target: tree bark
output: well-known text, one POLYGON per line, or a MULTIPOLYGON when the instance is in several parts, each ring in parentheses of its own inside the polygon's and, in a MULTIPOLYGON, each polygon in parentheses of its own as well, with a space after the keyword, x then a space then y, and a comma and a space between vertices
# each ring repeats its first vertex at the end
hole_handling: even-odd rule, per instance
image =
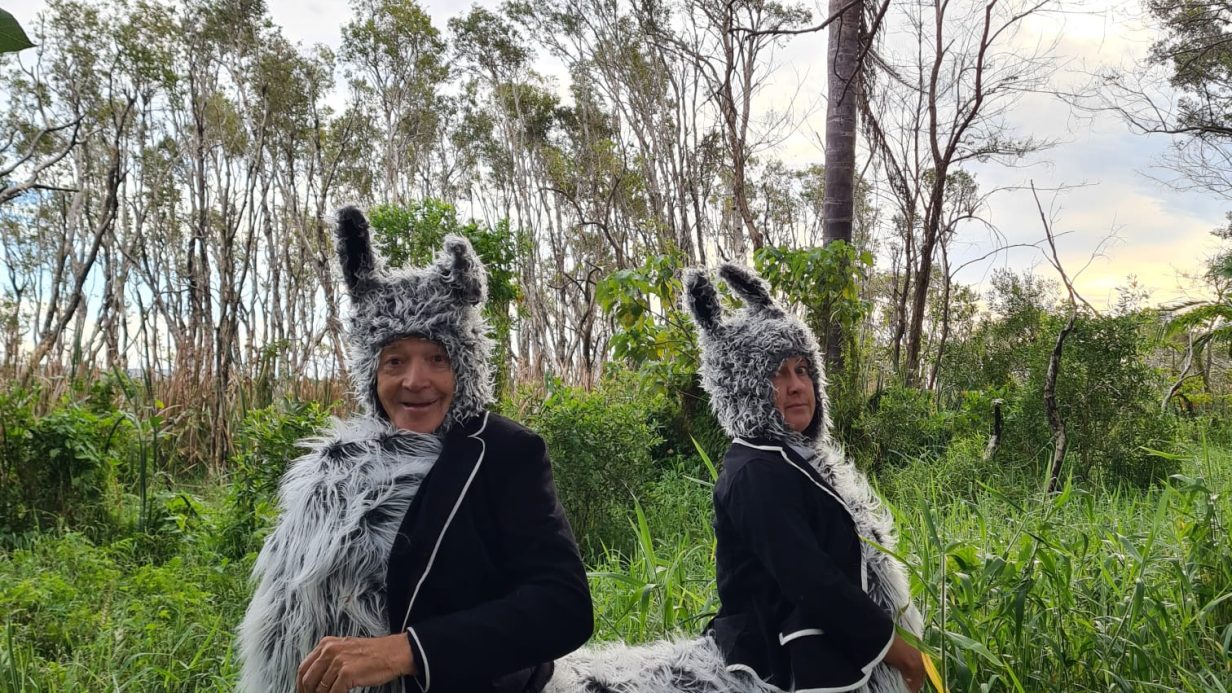
MULTIPOLYGON (((830 25, 828 40, 828 93, 826 126, 825 183, 823 210, 823 244, 828 245, 836 241, 851 243, 854 212, 856 134, 858 130, 861 81, 861 26, 863 3, 853 4, 845 0, 830 0, 830 16, 842 15, 839 19, 830 25)), ((843 367, 843 333, 841 323, 831 320, 828 325, 825 343, 827 366, 831 373, 838 373, 843 367)))
POLYGON ((1061 360, 1066 339, 1073 330, 1077 313, 1076 306, 1071 304, 1070 313, 1066 324, 1058 334, 1051 353, 1043 392, 1046 413, 1053 440, 1053 452, 1047 490, 1051 495, 1059 485, 1060 475, 1068 444, 1066 425, 1059 411, 1056 398, 1056 384, 1060 371, 1061 360))

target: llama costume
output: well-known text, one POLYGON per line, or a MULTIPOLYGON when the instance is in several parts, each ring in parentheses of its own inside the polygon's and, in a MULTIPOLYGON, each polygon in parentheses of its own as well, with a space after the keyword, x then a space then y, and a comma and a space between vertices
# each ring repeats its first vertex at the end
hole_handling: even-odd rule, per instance
POLYGON ((702 385, 709 394, 714 412, 733 442, 715 491, 718 590, 722 606, 710 629, 730 669, 746 671, 776 689, 788 691, 872 691, 877 693, 906 690, 898 671, 881 662, 892 643, 896 624, 919 636, 923 624, 912 602, 904 566, 873 544, 895 550, 897 539, 889 513, 838 444, 832 441, 821 351, 810 329, 772 300, 765 282, 744 267, 725 263, 719 274, 745 305, 725 320, 716 290, 702 273, 693 270, 685 278, 688 305, 700 331, 702 385), (784 359, 801 355, 809 365, 816 405, 812 421, 803 432, 791 431, 775 406, 772 376, 784 359))
POLYGON ((516 423, 485 410, 493 395, 489 331, 480 309, 486 297, 486 271, 466 239, 450 235, 435 262, 425 268, 385 269, 372 251, 366 219, 358 209, 346 207, 337 214, 337 249, 352 302, 348 326, 350 377, 362 413, 346 421, 335 421, 288 470, 280 488, 281 515, 254 565, 255 592, 239 630, 240 691, 294 692, 297 667, 323 636, 375 637, 404 632, 416 663, 417 675, 365 690, 375 692, 472 693, 479 690, 512 693, 540 690, 551 674, 553 660, 581 645, 593 630, 591 600, 579 552, 556 496, 543 439, 516 423), (412 335, 441 343, 456 375, 454 397, 440 429, 430 435, 395 429, 381 407, 375 388, 379 353, 385 344, 412 335))
POLYGON ((746 306, 725 319, 714 285, 698 270, 685 276, 686 301, 700 332, 702 382, 716 416, 733 440, 715 490, 718 589, 722 607, 702 637, 633 647, 611 644, 585 648, 562 659, 545 693, 616 691, 623 693, 762 693, 842 691, 893 693, 907 690, 899 672, 882 663, 893 637, 895 624, 920 635, 922 618, 912 604, 904 566, 861 538, 894 550, 896 539, 891 519, 865 479, 831 438, 821 351, 810 330, 773 301, 765 284, 747 269, 727 263, 719 273, 746 306), (803 432, 791 431, 774 405, 772 377, 785 358, 800 355, 809 362, 816 404, 813 419, 803 432))

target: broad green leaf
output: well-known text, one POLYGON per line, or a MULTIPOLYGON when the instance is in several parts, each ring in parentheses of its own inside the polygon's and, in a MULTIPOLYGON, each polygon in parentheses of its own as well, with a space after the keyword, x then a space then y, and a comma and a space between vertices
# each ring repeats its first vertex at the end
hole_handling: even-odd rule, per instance
POLYGON ((0 53, 15 52, 34 46, 15 18, 5 10, 0 9, 0 53))

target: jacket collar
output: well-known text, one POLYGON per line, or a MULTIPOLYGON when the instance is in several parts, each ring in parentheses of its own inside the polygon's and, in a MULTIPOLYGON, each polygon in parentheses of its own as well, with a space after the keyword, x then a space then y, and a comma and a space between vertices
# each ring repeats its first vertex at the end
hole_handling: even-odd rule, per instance
POLYGON ((854 515, 848 505, 832 486, 824 479, 810 461, 801 456, 794 447, 771 439, 753 439, 735 438, 733 443, 752 449, 766 451, 781 457, 785 462, 795 468, 823 491, 830 496, 854 519, 854 515))

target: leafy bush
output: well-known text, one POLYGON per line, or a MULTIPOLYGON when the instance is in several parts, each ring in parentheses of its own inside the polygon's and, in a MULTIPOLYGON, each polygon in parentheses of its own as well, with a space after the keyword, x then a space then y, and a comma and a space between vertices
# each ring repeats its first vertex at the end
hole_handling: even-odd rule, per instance
MULTIPOLYGON (((1070 447, 1064 473, 1074 473, 1077 478, 1099 478, 1111 485, 1126 484, 1140 488, 1162 483, 1179 470, 1175 462, 1155 455, 1150 451, 1167 448, 1176 433, 1174 417, 1160 411, 1158 398, 1162 385, 1161 375, 1147 364, 1144 355, 1144 318, 1140 314, 1106 317, 1080 317, 1065 344, 1057 386, 1058 409, 1066 424, 1070 447)), ((1051 458, 1051 441, 1042 395, 1052 344, 1061 326, 1060 316, 1050 316, 1045 320, 1044 335, 1026 355, 1027 379, 1012 395, 1006 415, 1006 444, 1016 459, 1039 462, 1051 458)))
POLYGON ((319 430, 329 417, 329 408, 318 403, 285 401, 265 408, 250 410, 246 415, 236 435, 235 452, 231 461, 232 477, 222 529, 219 535, 220 552, 235 559, 258 549, 266 529, 271 525, 276 513, 276 495, 280 481, 290 462, 300 455, 299 441, 319 430))
POLYGON ((934 456, 943 452, 951 434, 950 424, 953 417, 950 412, 936 411, 930 392, 899 386, 889 386, 870 399, 867 409, 858 420, 854 429, 856 433, 852 445, 852 453, 869 460, 878 468, 887 465, 902 465, 905 461, 924 456, 934 456))
POLYGON ((641 266, 614 272, 596 284, 595 298, 598 305, 614 322, 615 330, 611 338, 612 356, 640 372, 647 387, 673 393, 695 391, 699 354, 693 326, 681 302, 683 286, 680 278, 683 258, 678 254, 648 256, 641 266))
POLYGON ((628 548, 628 523, 634 498, 641 497, 646 485, 657 476, 654 452, 664 440, 658 424, 665 406, 664 397, 640 392, 630 374, 613 374, 591 392, 554 383, 549 386, 546 398, 526 414, 526 424, 545 439, 551 459, 558 492, 579 543, 588 555, 597 555, 603 545, 628 548))
POLYGON ((85 531, 97 538, 112 532, 119 524, 118 508, 121 494, 117 478, 117 469, 128 452, 125 446, 133 428, 132 422, 121 412, 98 413, 78 404, 66 405, 40 418, 34 417, 31 396, 20 391, 13 391, 0 398, 0 427, 2 431, 4 492, 0 492, 0 532, 11 534, 60 524, 85 531))
MULTIPOLYGON (((1161 374, 1148 361, 1153 335, 1158 332, 1159 318, 1154 311, 1137 310, 1099 316, 1081 313, 1065 343, 1057 387, 1057 405, 1067 427, 1069 446, 1064 474, 1142 488, 1162 483, 1178 469, 1172 461, 1153 455, 1150 450, 1166 448, 1177 432, 1175 418, 1160 411, 1159 400, 1165 384, 1161 374)), ((943 400, 951 402, 964 392, 995 391, 1006 400, 1001 463, 1034 473, 1040 472, 1051 456, 1051 435, 1042 398, 1050 355, 1067 313, 1057 306, 1055 285, 1029 274, 1022 276, 1002 272, 994 274, 989 303, 994 313, 983 320, 970 338, 954 344, 946 358, 943 400)))

